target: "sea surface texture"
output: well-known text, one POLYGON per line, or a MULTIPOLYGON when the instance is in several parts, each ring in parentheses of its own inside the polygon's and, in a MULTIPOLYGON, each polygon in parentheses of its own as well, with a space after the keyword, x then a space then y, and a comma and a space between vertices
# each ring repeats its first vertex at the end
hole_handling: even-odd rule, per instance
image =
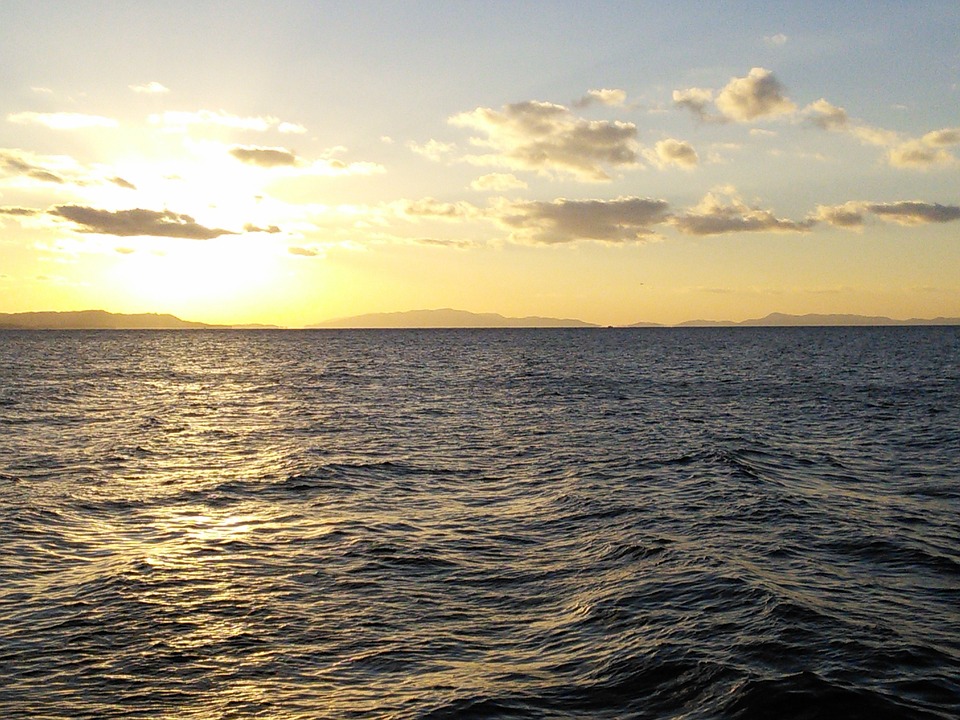
POLYGON ((0 333, 0 718, 15 718, 960 718, 960 328, 720 329, 388 331, 9 331, 0 333))

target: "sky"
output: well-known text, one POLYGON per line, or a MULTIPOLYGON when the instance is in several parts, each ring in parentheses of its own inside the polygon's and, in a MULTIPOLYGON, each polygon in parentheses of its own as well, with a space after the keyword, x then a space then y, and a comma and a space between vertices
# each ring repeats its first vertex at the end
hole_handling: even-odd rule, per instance
POLYGON ((505 2, 140 1, 136 3, 1 0, 0 5, 0 312, 97 309, 128 313, 159 312, 211 323, 267 323, 294 327, 364 313, 434 308, 571 318, 602 324, 758 318, 771 312, 883 314, 897 319, 960 315, 960 3, 952 2, 505 2))

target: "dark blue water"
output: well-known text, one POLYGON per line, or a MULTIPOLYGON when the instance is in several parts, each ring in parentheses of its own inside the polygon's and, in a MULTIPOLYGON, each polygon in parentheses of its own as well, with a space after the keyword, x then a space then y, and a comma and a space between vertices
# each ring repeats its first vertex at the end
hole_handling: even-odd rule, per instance
POLYGON ((667 330, 0 332, 0 715, 4 718, 953 718, 960 716, 960 328, 736 329, 667 330))

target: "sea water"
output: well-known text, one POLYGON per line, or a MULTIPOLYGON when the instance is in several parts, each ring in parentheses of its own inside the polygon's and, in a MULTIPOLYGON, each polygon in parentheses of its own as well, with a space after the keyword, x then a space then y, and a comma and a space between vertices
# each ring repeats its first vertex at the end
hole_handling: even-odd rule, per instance
POLYGON ((0 333, 0 715, 4 718, 955 718, 960 716, 960 328, 800 328, 358 331, 8 331, 0 333))

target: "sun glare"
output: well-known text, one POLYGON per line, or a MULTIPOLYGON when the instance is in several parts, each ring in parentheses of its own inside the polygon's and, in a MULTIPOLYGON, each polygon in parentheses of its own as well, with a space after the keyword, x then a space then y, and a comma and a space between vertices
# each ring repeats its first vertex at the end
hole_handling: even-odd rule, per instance
POLYGON ((189 317, 207 315, 224 316, 230 307, 251 294, 267 293, 281 280, 278 254, 273 247, 257 247, 257 241, 236 236, 225 237, 203 242, 175 240, 166 243, 156 242, 150 250, 139 249, 118 259, 111 280, 127 303, 146 308, 175 308, 189 317))

